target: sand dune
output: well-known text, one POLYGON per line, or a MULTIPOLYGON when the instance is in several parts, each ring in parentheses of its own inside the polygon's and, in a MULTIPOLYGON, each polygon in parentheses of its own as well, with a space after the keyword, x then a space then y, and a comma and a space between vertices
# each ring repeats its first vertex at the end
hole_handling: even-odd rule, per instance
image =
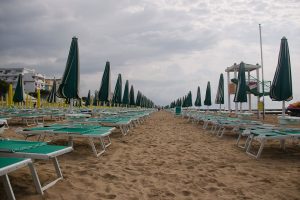
MULTIPOLYGON (((155 199, 300 199, 300 147, 288 144, 285 153, 280 149, 277 143, 267 145, 260 160, 256 160, 248 156, 240 149, 235 147, 235 135, 229 133, 222 139, 218 138, 203 130, 201 125, 193 124, 182 118, 177 118, 166 112, 156 112, 143 124, 133 129, 125 138, 119 133, 114 133, 112 144, 104 155, 98 158, 94 157, 86 141, 75 141, 75 151, 60 158, 60 162, 65 179, 46 191, 44 197, 39 196, 35 192, 29 172, 26 168, 10 174, 11 180, 17 199, 78 199, 118 199, 122 200, 155 199)), ((43 182, 53 175, 52 166, 47 162, 35 162, 43 182)), ((4 192, 1 187, 0 197, 4 197, 4 192)), ((6 132, 6 136, 14 136, 13 133, 6 132)), ((59 145, 64 141, 58 141, 59 145)))

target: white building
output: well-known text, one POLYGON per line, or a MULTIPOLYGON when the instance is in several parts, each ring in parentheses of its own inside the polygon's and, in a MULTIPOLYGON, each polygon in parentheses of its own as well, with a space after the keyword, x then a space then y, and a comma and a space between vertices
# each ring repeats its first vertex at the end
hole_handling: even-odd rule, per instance
POLYGON ((24 88, 25 92, 35 92, 37 88, 38 89, 45 89, 45 75, 35 72, 35 70, 34 69, 20 68, 0 68, 0 79, 13 84, 13 89, 15 89, 17 82, 19 73, 23 75, 24 88))

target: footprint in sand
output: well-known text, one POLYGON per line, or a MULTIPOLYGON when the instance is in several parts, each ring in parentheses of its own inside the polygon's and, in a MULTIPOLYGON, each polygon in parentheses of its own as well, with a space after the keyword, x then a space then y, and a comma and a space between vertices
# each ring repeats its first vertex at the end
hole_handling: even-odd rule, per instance
POLYGON ((97 195, 99 198, 100 199, 114 199, 118 196, 114 194, 109 194, 97 193, 97 195))
POLYGON ((183 192, 182 190, 182 194, 185 196, 190 196, 191 194, 191 192, 189 191, 184 190, 183 192))
POLYGON ((109 173, 105 173, 102 177, 105 179, 113 180, 117 180, 118 178, 118 177, 114 175, 109 173))

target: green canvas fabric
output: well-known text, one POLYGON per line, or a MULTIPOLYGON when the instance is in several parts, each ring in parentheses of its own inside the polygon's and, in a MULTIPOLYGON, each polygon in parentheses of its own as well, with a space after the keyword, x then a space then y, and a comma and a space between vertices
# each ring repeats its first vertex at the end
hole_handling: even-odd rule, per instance
POLYGON ((110 64, 107 60, 105 67, 101 82, 101 83, 98 95, 98 100, 101 102, 109 102, 110 100, 110 64))
POLYGON ((281 40, 280 50, 279 54, 277 67, 276 70, 271 86, 270 92, 270 96, 273 101, 289 101, 293 99, 292 83, 291 66, 290 60, 289 49, 287 40, 284 36, 281 40))
POLYGON ((56 80, 54 79, 53 83, 52 88, 49 95, 47 99, 47 102, 52 103, 56 103, 57 102, 56 91, 56 80))
POLYGON ((91 96, 90 91, 89 89, 88 94, 86 100, 85 105, 88 106, 91 104, 91 96))
POLYGON ((64 146, 52 145, 44 145, 42 146, 38 146, 34 148, 26 149, 24 149, 17 152, 20 152, 27 153, 44 154, 48 154, 58 151, 62 150, 68 147, 64 146))
POLYGON ((41 146, 47 145, 47 143, 43 142, 36 142, 20 140, 0 140, 0 151, 7 152, 15 152, 24 150, 29 149, 35 148, 41 146))
POLYGON ((122 102, 122 78, 121 74, 118 74, 118 77, 115 88, 114 93, 112 100, 113 103, 121 104, 122 102))
POLYGON ((22 74, 19 74, 18 79, 18 80, 15 91, 13 98, 13 101, 17 103, 20 102, 24 102, 24 86, 22 74))
POLYGON ((201 99, 200 87, 198 85, 197 91, 197 95, 194 105, 199 107, 202 106, 201 99))
POLYGON ((129 104, 131 105, 135 105, 135 102, 134 89, 132 84, 131 87, 129 95, 129 104))
POLYGON ((204 103, 204 105, 209 106, 211 106, 212 105, 211 100, 211 88, 210 83, 208 80, 206 91, 204 103))
POLYGON ((216 104, 224 104, 224 78, 222 72, 220 75, 219 81, 218 88, 215 101, 216 104))
POLYGON ((124 91, 122 102, 123 104, 128 105, 129 105, 129 82, 130 81, 126 80, 124 91))
POLYGON ((79 75, 80 71, 79 56, 78 39, 75 37, 73 37, 72 40, 68 57, 64 73, 62 79, 61 83, 58 88, 57 95, 58 97, 68 99, 75 99, 80 98, 79 95, 80 76, 79 75))
POLYGON ((0 169, 6 167, 7 167, 14 164, 18 163, 26 159, 20 158, 12 158, 0 157, 0 169))
POLYGON ((246 85, 245 70, 245 65, 242 61, 239 66, 238 79, 238 84, 236 88, 234 100, 234 102, 247 102, 247 94, 246 89, 247 83, 246 85))

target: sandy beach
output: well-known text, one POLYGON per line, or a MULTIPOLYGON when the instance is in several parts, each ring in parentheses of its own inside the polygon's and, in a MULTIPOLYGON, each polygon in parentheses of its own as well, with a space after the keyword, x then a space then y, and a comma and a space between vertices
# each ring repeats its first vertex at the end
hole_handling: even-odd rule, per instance
MULTIPOLYGON (((87 142, 83 140, 75 141, 75 150, 71 153, 59 157, 64 179, 46 191, 43 197, 36 194, 31 176, 27 168, 20 169, 10 174, 11 183, 17 199, 21 200, 44 199, 117 199, 121 200, 158 199, 264 199, 300 199, 300 147, 294 144, 288 143, 285 151, 281 150, 278 143, 268 143, 262 154, 261 159, 256 160, 246 155, 244 151, 235 146, 236 135, 228 133, 221 139, 203 130, 201 124, 194 124, 183 118, 175 117, 171 114, 164 111, 160 111, 152 114, 145 123, 131 130, 127 136, 122 136, 118 131, 112 134, 112 144, 106 153, 98 158, 94 157, 87 142)), ((44 182, 53 177, 52 163, 48 162, 35 162, 41 181, 44 182)), ((23 138, 14 134, 12 130, 17 127, 12 126, 11 130, 5 132, 4 136, 12 138, 23 138)), ((0 199, 6 194, 1 186, 0 199)), ((54 142, 56 144, 64 144, 63 140, 54 142)))

